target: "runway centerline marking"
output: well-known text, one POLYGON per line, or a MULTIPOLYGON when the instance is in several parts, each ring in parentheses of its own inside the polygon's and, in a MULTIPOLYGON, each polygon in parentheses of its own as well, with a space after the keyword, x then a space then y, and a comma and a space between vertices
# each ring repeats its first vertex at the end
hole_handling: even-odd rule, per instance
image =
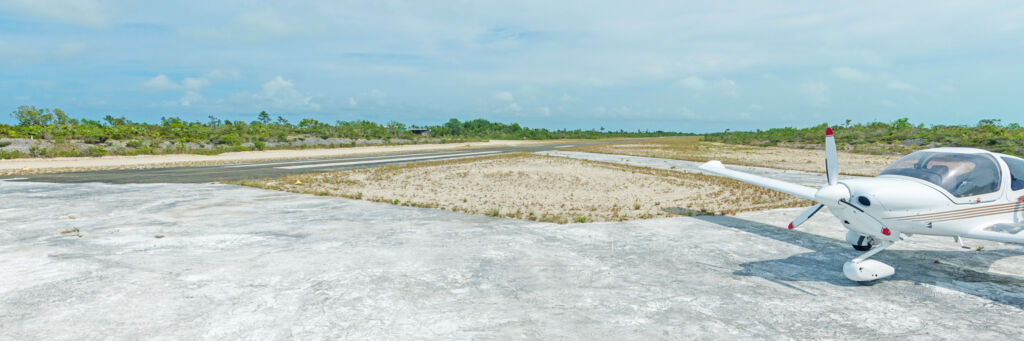
POLYGON ((380 159, 360 161, 338 162, 334 163, 316 164, 290 166, 278 167, 274 167, 280 169, 296 169, 313 168, 328 167, 343 166, 378 163, 387 162, 412 161, 417 160, 436 159, 451 158, 490 154, 501 153, 501 151, 490 151, 486 152, 479 152, 455 154, 435 155, 415 157, 384 159, 380 159))

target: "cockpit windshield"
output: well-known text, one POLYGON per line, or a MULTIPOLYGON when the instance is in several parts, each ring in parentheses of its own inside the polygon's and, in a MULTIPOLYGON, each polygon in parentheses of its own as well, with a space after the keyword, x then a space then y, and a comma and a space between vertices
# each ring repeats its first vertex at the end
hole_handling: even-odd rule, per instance
POLYGON ((998 165, 992 158, 982 154, 937 152, 919 151, 910 154, 900 159, 882 171, 879 175, 898 175, 911 177, 930 182, 943 188, 956 197, 964 197, 990 193, 998 190, 1000 183, 1000 174, 998 165))

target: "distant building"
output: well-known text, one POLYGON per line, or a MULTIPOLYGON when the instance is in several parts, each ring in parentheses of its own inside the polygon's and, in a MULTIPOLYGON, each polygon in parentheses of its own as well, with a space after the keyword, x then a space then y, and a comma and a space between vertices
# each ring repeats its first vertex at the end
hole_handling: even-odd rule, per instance
POLYGON ((430 130, 429 129, 419 128, 412 128, 407 130, 410 132, 411 132, 416 135, 424 135, 422 136, 428 135, 430 130))

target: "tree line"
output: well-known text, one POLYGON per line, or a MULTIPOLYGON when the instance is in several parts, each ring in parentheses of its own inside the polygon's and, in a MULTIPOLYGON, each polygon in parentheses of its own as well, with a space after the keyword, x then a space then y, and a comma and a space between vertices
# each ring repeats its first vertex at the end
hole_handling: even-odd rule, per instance
POLYGON ((427 138, 416 134, 409 129, 427 129, 431 142, 457 142, 496 139, 588 139, 618 137, 644 137, 685 135, 677 132, 655 131, 606 131, 603 127, 599 130, 553 130, 523 127, 516 123, 507 124, 480 119, 461 121, 454 118, 443 124, 423 126, 408 126, 402 122, 392 121, 383 124, 365 120, 341 121, 329 123, 307 118, 294 123, 280 116, 275 117, 264 111, 254 115, 252 122, 224 120, 209 116, 207 121, 189 121, 176 117, 162 117, 159 123, 134 122, 124 117, 106 116, 101 120, 73 118, 60 109, 42 109, 31 106, 21 106, 10 114, 18 123, 14 125, 0 124, 0 138, 27 138, 47 140, 62 143, 73 140, 93 144, 101 144, 111 140, 129 142, 129 146, 148 154, 156 142, 211 144, 221 149, 242 150, 263 149, 268 142, 285 142, 312 137, 325 139, 332 138, 416 142, 427 138))
MULTIPOLYGON (((855 152, 877 154, 901 154, 920 149, 945 146, 981 148, 995 152, 1019 156, 1024 155, 1024 127, 1017 123, 1003 124, 999 119, 984 119, 973 125, 936 125, 912 124, 908 118, 902 118, 889 122, 875 122, 851 124, 851 120, 846 120, 845 124, 831 126, 835 133, 837 145, 842 149, 855 152)), ((727 130, 723 132, 704 134, 704 140, 734 144, 765 146, 782 146, 812 148, 822 148, 824 141, 824 133, 827 123, 805 128, 776 128, 764 130, 735 132, 727 130)))

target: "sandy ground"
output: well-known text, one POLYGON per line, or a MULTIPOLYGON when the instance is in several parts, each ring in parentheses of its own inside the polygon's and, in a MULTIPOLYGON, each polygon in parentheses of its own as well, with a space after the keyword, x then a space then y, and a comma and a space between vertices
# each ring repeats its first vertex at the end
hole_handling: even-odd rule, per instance
MULTIPOLYGON (((698 169, 704 162, 699 162, 682 160, 613 154, 591 153, 575 151, 555 150, 535 152, 535 154, 570 158, 620 164, 632 166, 693 173, 713 175, 698 169)), ((729 169, 740 171, 815 188, 819 187, 826 183, 827 179, 825 174, 792 170, 785 170, 761 167, 728 165, 729 169)), ((863 178, 858 176, 840 175, 839 179, 863 178)))
POLYGON ((226 339, 549 339, 570 340, 631 339, 1022 339, 1024 312, 1024 252, 1017 246, 968 240, 973 245, 986 246, 982 252, 960 250, 950 239, 915 236, 874 257, 895 267, 896 275, 869 286, 852 283, 841 274, 842 263, 859 254, 841 241, 844 231, 828 212, 822 212, 793 232, 782 227, 801 209, 743 213, 735 217, 679 217, 637 221, 561 225, 223 185, 196 184, 176 185, 39 184, 0 181, 0 280, 0 340, 109 339, 221 340, 226 339))
POLYGON ((289 176, 279 179, 267 179, 245 184, 264 188, 302 193, 337 196, 421 207, 437 208, 455 211, 561 223, 599 221, 613 221, 674 215, 709 214, 731 214, 737 212, 784 207, 809 206, 813 203, 781 193, 719 177, 598 162, 528 154, 511 155, 413 164, 400 166, 289 176))
POLYGON ((559 143, 561 141, 538 141, 495 140, 484 142, 379 146, 371 146, 340 148, 232 152, 215 155, 182 154, 92 157, 26 158, 0 160, 0 176, 7 175, 34 174, 60 172, 114 169, 131 169, 207 165, 279 160, 338 157, 356 155, 413 152, 422 151, 467 149, 559 143))
MULTIPOLYGON (((824 173, 824 150, 746 146, 698 141, 699 137, 674 137, 652 141, 592 146, 573 149, 578 151, 676 159, 700 162, 718 160, 728 165, 741 165, 824 173)), ((838 156, 841 174, 864 176, 875 176, 888 165, 901 157, 901 155, 876 155, 858 154, 840 151, 838 156)))

